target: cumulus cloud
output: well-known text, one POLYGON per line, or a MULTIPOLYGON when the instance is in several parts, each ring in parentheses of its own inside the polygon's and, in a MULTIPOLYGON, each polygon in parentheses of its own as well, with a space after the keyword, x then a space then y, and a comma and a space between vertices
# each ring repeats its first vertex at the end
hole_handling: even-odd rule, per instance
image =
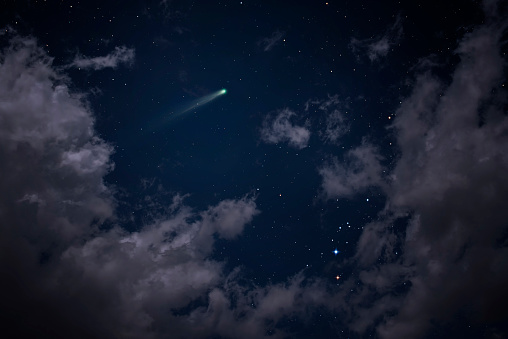
POLYGON ((351 38, 350 45, 349 45, 352 51, 357 54, 366 54, 371 62, 373 62, 383 57, 387 56, 394 46, 398 44, 401 38, 403 33, 402 20, 400 16, 398 16, 392 26, 388 28, 386 32, 382 35, 366 39, 361 39, 351 38))
MULTIPOLYGON (((139 232, 128 233, 118 228, 92 237, 84 244, 68 248, 62 255, 61 269, 66 278, 76 282, 71 286, 60 286, 61 293, 64 288, 72 289, 72 294, 77 296, 76 303, 85 305, 91 302, 77 297, 91 293, 97 298, 107 290, 111 302, 103 305, 95 321, 100 324, 106 318, 111 333, 126 336, 150 335, 164 337, 170 329, 175 337, 196 337, 199 333, 194 333, 189 318, 189 311, 178 313, 190 303, 198 301, 207 303, 207 294, 212 289, 220 289, 220 284, 224 278, 223 264, 208 258, 213 250, 214 234, 228 238, 239 234, 258 212, 252 198, 245 197, 238 200, 226 200, 197 215, 188 207, 181 204, 172 215, 146 226, 139 232)), ((216 332, 214 325, 206 329, 208 334, 216 332)))
POLYGON ((52 68, 52 60, 37 44, 36 39, 11 36, 9 43, 0 53, 0 169, 3 174, 0 180, 0 222, 3 234, 0 241, 0 253, 3 280, 1 291, 5 306, 10 309, 7 321, 19 331, 31 331, 30 325, 47 320, 49 328, 54 324, 43 315, 47 312, 51 314, 52 305, 48 304, 43 291, 55 276, 56 262, 65 249, 81 239, 98 230, 103 221, 114 218, 115 202, 109 189, 104 185, 103 178, 112 168, 110 157, 114 149, 97 136, 93 129, 93 118, 82 95, 71 93, 68 88, 67 79, 52 68), (40 300, 45 300, 38 306, 40 300))
POLYGON ((508 94, 501 86, 507 61, 502 58, 500 41, 507 24, 490 17, 486 24, 465 35, 456 51, 461 60, 453 73, 451 82, 444 81, 429 71, 416 75, 412 94, 404 100, 396 113, 394 127, 401 154, 391 174, 390 185, 386 188, 388 203, 379 220, 365 226, 358 244, 356 259, 361 268, 359 274, 360 290, 351 300, 353 318, 352 326, 359 331, 375 325, 380 338, 422 338, 433 324, 444 324, 459 315, 471 321, 484 324, 489 331, 505 336, 507 329, 501 326, 508 316, 504 302, 508 297, 505 287, 508 283, 508 210, 506 204, 508 200, 508 121, 505 110, 508 94), (404 221, 408 226, 403 230, 398 230, 393 224, 404 221))
POLYGON ((285 32, 277 30, 269 37, 266 37, 262 39, 258 42, 258 45, 262 47, 265 52, 270 51, 274 46, 278 44, 280 40, 284 37, 285 33, 285 32))
POLYGON ((264 120, 262 129, 261 130, 261 136, 262 140, 268 143, 272 143, 287 142, 290 146, 301 149, 307 146, 310 136, 310 130, 305 126, 298 126, 291 122, 292 118, 297 114, 287 108, 285 108, 278 113, 275 117, 268 117, 264 120))
POLYGON ((72 63, 67 67, 74 67, 82 69, 89 69, 98 70, 106 68, 117 68, 121 64, 126 64, 128 65, 133 63, 135 55, 135 50, 124 46, 116 47, 115 46, 115 50, 105 56, 93 57, 89 57, 81 55, 76 55, 72 63))
MULTIPOLYGON (((112 216, 113 203, 108 190, 103 183, 103 177, 113 167, 109 159, 113 148, 96 136, 93 130, 93 119, 81 95, 70 93, 64 77, 53 70, 51 66, 52 60, 37 45, 35 39, 14 37, 9 46, 3 52, 0 67, 0 150, 2 173, 3 208, 1 209, 3 217, 14 218, 16 210, 28 208, 27 203, 34 213, 24 216, 38 219, 51 217, 46 212, 52 209, 61 211, 59 219, 46 223, 59 234, 81 234, 81 228, 95 218, 105 219, 112 216), (63 206, 63 201, 80 201, 79 211, 74 211, 69 205, 63 206), (70 220, 73 212, 79 213, 82 219, 70 220), (40 209, 42 202, 47 208, 40 209), (22 197, 36 197, 28 200, 22 197)), ((14 226, 13 223, 7 223, 19 231, 24 227, 36 227, 30 224, 14 226)))
POLYGON ((376 147, 364 140, 361 145, 349 151, 341 163, 337 158, 333 158, 330 162, 319 169, 319 172, 322 177, 322 189, 327 198, 341 198, 350 197, 364 191, 370 187, 383 187, 385 180, 383 176, 384 167, 380 164, 382 159, 376 147))
POLYGON ((104 176, 113 169, 111 158, 113 148, 95 133, 93 115, 82 94, 72 93, 69 89, 69 79, 55 70, 49 57, 33 38, 13 36, 0 54, 0 192, 0 224, 3 232, 0 241, 0 272, 2 276, 1 303, 8 311, 1 320, 4 330, 21 337, 49 337, 54 338, 85 337, 190 338, 207 338, 211 336, 237 336, 239 332, 245 338, 283 337, 284 333, 276 325, 286 316, 307 314, 307 306, 325 301, 320 283, 316 281, 304 282, 303 275, 297 275, 286 283, 266 286, 243 286, 238 283, 241 269, 226 273, 225 263, 212 259, 216 238, 232 240, 241 235, 244 229, 259 212, 253 196, 224 200, 199 212, 184 204, 185 195, 176 195, 164 213, 157 213, 136 232, 129 232, 120 225, 122 218, 116 218, 114 193, 104 184, 104 176))

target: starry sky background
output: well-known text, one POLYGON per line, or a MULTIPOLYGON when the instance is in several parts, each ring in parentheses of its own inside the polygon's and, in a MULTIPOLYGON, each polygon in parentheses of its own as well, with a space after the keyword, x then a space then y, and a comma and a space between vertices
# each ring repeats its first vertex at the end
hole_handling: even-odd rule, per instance
POLYGON ((0 238, 2 331, 23 336, 62 338, 287 338, 500 338, 508 336, 508 190, 507 1, 168 1, 0 1, 0 238), (195 105, 200 99, 224 88, 228 92, 203 105, 195 105))

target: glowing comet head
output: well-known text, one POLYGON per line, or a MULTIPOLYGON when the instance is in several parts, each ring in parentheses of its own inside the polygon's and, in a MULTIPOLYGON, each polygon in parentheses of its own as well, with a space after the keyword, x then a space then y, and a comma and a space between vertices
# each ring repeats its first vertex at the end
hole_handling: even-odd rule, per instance
POLYGON ((226 94, 227 92, 227 90, 226 89, 222 89, 220 92, 220 94, 226 94))

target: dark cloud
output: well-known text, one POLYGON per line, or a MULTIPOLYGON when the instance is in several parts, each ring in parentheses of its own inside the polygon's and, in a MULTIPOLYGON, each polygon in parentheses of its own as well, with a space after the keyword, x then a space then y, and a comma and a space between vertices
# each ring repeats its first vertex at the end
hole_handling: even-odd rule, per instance
POLYGON ((329 295, 325 284, 318 280, 309 281, 300 273, 288 279, 287 283, 282 283, 247 289, 238 285, 233 281, 227 281, 223 289, 216 289, 210 292, 209 296, 210 302, 207 308, 195 311, 192 316, 198 329, 203 327, 203 331, 214 323, 219 333, 225 337, 261 338, 267 336, 271 338, 285 338, 289 333, 284 332, 276 325, 285 318, 295 317, 303 321, 312 315, 312 309, 329 303, 329 295), (231 300, 236 300, 233 308, 231 300), (229 291, 228 295, 223 291, 229 291))
MULTIPOLYGON (((506 90, 501 87, 506 64, 500 53, 500 41, 506 25, 491 19, 489 23, 464 36, 456 52, 461 59, 448 83, 429 72, 417 74, 412 94, 402 102, 393 125, 401 154, 390 176, 390 185, 386 187, 388 202, 378 221, 365 226, 359 241, 356 258, 362 268, 358 276, 363 288, 353 300, 354 328, 361 332, 377 323, 377 333, 383 338, 421 338, 433 323, 444 323, 459 315, 492 326, 492 331, 497 333, 503 329, 495 328, 508 317, 504 304, 508 297, 505 287, 508 282, 508 208, 508 182, 506 174, 508 169, 508 120, 504 110, 507 100, 506 90), (404 232, 392 226, 399 219, 408 217, 410 222, 404 232)), ((325 175, 331 170, 324 170, 324 187, 343 187, 350 182, 347 170, 332 171, 343 175, 325 175)))
MULTIPOLYGON (((1 319, 3 328, 21 337, 143 337, 208 338, 212 337, 279 338, 293 334, 282 325, 289 318, 309 322, 316 310, 331 311, 361 336, 374 328, 381 338, 424 338, 433 324, 443 324, 460 316, 483 325, 491 336, 507 336, 506 328, 497 326, 507 319, 508 245, 508 177, 508 121, 506 115, 507 92, 502 86, 505 63, 500 51, 506 26, 491 17, 485 24, 463 37, 457 50, 461 60, 449 80, 443 80, 424 67, 417 68, 412 91, 397 110, 392 128, 400 153, 390 169, 383 167, 380 152, 367 138, 340 158, 334 158, 317 169, 322 178, 322 191, 327 198, 347 198, 376 186, 386 195, 386 205, 376 221, 363 225, 355 256, 345 262, 354 274, 342 276, 339 286, 307 277, 304 271, 282 282, 260 286, 242 282, 242 268, 226 269, 227 264, 213 257, 217 241, 234 241, 260 212, 252 195, 223 200, 200 211, 184 204, 186 195, 175 195, 168 208, 160 208, 159 202, 147 199, 147 209, 153 206, 158 210, 135 232, 127 232, 116 215, 115 192, 104 183, 104 177, 113 170, 111 146, 94 132, 94 117, 84 94, 71 92, 69 79, 52 65, 52 59, 30 38, 15 36, 11 30, 0 37, 12 37, 0 54, 0 223, 1 298, 8 315, 1 319)), ((260 134, 266 143, 284 142, 298 149, 308 146, 312 123, 297 124, 295 112, 285 109, 265 120, 260 134)), ((349 127, 336 96, 307 104, 326 116, 316 133, 324 143, 337 144, 349 127)), ((110 62, 88 61, 90 69, 98 69, 110 62)), ((376 60, 385 51, 383 43, 373 49, 376 60)), ((487 13, 496 14, 493 1, 484 2, 487 13)), ((146 179, 142 185, 154 188, 155 181, 146 179)))
MULTIPOLYGON (((192 331, 188 316, 182 315, 178 316, 172 313, 188 306, 191 301, 201 300, 207 303, 207 294, 211 289, 219 287, 224 278, 223 263, 208 259, 213 250, 214 234, 227 238, 238 235, 257 212, 253 199, 244 198, 239 200, 226 200, 198 215, 185 205, 172 207, 177 209, 173 214, 144 227, 140 232, 128 233, 118 228, 92 237, 82 245, 70 247, 63 253, 60 268, 68 281, 76 281, 73 285, 62 286, 73 290, 79 295, 93 294, 90 298, 109 291, 109 301, 101 309, 104 318, 116 320, 117 324, 110 329, 112 333, 119 333, 123 336, 156 335, 164 336, 171 327, 178 330, 174 331, 175 337, 188 337, 192 331)), ((88 305, 88 300, 79 300, 79 305, 88 305)), ((210 326, 207 333, 213 333, 216 329, 210 326)))
MULTIPOLYGON (((2 328, 12 335, 22 337, 82 337, 203 338, 213 336, 259 338, 269 336, 273 338, 284 337, 284 332, 276 326, 285 316, 296 315, 305 318, 309 305, 321 305, 326 299, 319 281, 305 281, 302 273, 283 283, 262 287, 240 285, 241 269, 226 272, 224 263, 211 258, 217 238, 236 239, 259 212, 253 196, 221 201, 203 211, 196 211, 184 204, 185 195, 176 195, 164 214, 154 212, 148 222, 136 232, 127 232, 116 217, 114 193, 104 182, 104 176, 114 168, 110 159, 114 148, 98 137, 94 130, 94 118, 84 95, 69 91, 69 80, 52 66, 52 59, 39 47, 34 39, 13 36, 0 55, 0 167, 3 175, 0 179, 0 221, 2 236, 0 241, 1 291, 2 303, 8 314, 2 320, 2 328)), ((147 208, 157 204, 148 200, 147 208)), ((145 186, 153 186, 154 182, 146 181, 145 186)))
MULTIPOLYGON (((59 258, 67 248, 96 232, 104 220, 114 218, 115 203, 110 190, 103 184, 103 178, 112 168, 110 158, 113 148, 95 135, 93 128, 93 120, 83 96, 69 91, 67 78, 52 69, 52 61, 32 38, 23 38, 11 35, 8 46, 3 49, 0 59, 0 167, 3 174, 0 180, 0 222, 3 236, 1 237, 2 297, 5 307, 9 310, 9 318, 4 320, 19 331, 34 332, 48 330, 48 335, 56 328, 59 316, 66 320, 66 312, 57 306, 63 304, 65 298, 55 293, 55 303, 50 303, 47 289, 55 283, 59 269, 59 258)), ((62 324, 62 334, 73 325, 62 324)))

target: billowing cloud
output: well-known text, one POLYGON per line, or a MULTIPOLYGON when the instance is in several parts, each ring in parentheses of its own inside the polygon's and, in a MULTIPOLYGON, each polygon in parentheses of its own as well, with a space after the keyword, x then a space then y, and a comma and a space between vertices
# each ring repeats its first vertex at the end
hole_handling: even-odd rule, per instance
MULTIPOLYGON (((330 198, 350 197, 371 187, 380 187, 388 200, 378 219, 363 226, 356 254, 350 261, 351 278, 344 276, 339 287, 298 273, 283 283, 260 286, 241 284, 242 268, 227 271, 226 264, 213 257, 216 241, 231 241, 239 237, 259 212, 253 196, 223 200, 198 212, 185 204, 185 195, 176 195, 166 213, 157 215, 133 233, 124 229, 116 217, 114 195, 103 179, 114 168, 110 158, 114 148, 97 135, 86 95, 71 92, 69 80, 52 66, 52 60, 32 38, 14 37, 0 53, 0 228, 1 303, 10 311, 2 319, 2 326, 21 337, 97 337, 198 338, 221 337, 272 338, 287 337, 292 332, 282 332, 288 319, 310 320, 314 310, 331 310, 360 335, 374 328, 381 338, 416 338, 425 336, 432 324, 443 324, 458 317, 479 323, 494 335, 506 336, 506 328, 498 327, 508 316, 505 305, 508 274, 507 206, 508 196, 508 120, 506 116, 507 92, 501 85, 506 71, 500 44, 507 26, 490 18, 486 24, 467 34, 456 50, 461 59, 450 79, 442 80, 430 71, 416 74, 412 94, 403 100, 392 125, 400 153, 390 169, 383 167, 378 149, 366 140, 341 158, 334 158, 320 168, 324 195, 330 198)), ((295 113, 287 109, 265 120, 261 134, 266 143, 286 142, 297 149, 307 146, 310 135, 308 124, 295 124, 295 113)), ((327 142, 341 139, 342 113, 323 104, 333 121, 321 137, 327 142)), ((491 1, 487 1, 489 13, 495 13, 491 1)))
POLYGON ((73 61, 68 67, 74 67, 82 69, 89 69, 98 70, 106 68, 115 68, 122 64, 126 64, 128 65, 133 63, 135 55, 135 50, 124 46, 116 47, 115 46, 115 50, 105 56, 93 57, 89 57, 81 55, 76 55, 73 61))
MULTIPOLYGON (((38 46, 34 38, 11 37, 9 44, 1 53, 0 74, 0 169, 3 174, 0 179, 0 223, 2 227, 2 236, 0 242, 1 273, 3 277, 1 293, 6 307, 10 309, 8 323, 18 331, 30 333, 32 324, 34 333, 45 321, 47 328, 52 328, 57 320, 49 319, 45 314, 57 317, 65 311, 48 302, 47 288, 58 280, 59 258, 70 246, 98 231, 105 219, 114 219, 115 202, 109 189, 104 185, 103 178, 112 168, 110 157, 114 149, 97 136, 93 129, 93 118, 83 96, 71 92, 68 87, 67 79, 52 68, 52 59, 38 46)), ((56 299, 62 301, 63 296, 56 299)))
POLYGON ((500 327, 508 315, 504 302, 508 297, 505 287, 508 283, 508 209, 506 205, 508 198, 508 120, 506 116, 507 92, 501 86, 506 65, 501 53, 500 41, 507 24, 490 17, 486 24, 465 35, 456 51, 461 59, 452 76, 451 82, 442 80, 429 71, 417 75, 412 94, 402 102, 393 125, 401 154, 391 174, 391 181, 386 190, 388 203, 379 220, 365 226, 358 244, 356 259, 361 268, 359 274, 360 291, 349 302, 354 307, 352 326, 359 332, 376 325, 380 338, 422 338, 433 324, 444 324, 459 315, 469 321, 485 324, 488 333, 506 336, 506 328, 500 327), (408 224, 405 230, 393 226, 396 222, 408 224))
MULTIPOLYGON (((100 310, 93 310, 99 313, 94 321, 101 324, 106 318, 110 333, 125 336, 151 335, 164 337, 170 329, 175 337, 195 337, 190 321, 189 311, 181 312, 192 302, 207 303, 207 294, 212 289, 219 289, 224 278, 223 263, 209 259, 213 249, 214 234, 229 238, 242 232, 244 227, 258 211, 253 200, 246 197, 239 200, 226 200, 200 214, 193 212, 186 206, 172 206, 177 209, 172 215, 148 225, 138 232, 128 233, 118 228, 95 236, 82 244, 68 248, 63 254, 60 267, 67 280, 76 282, 71 286, 60 286, 60 293, 64 287, 73 290, 68 293, 76 296, 76 304, 88 305, 92 302, 100 302, 89 298, 99 298, 102 293, 108 291, 111 302, 105 303, 100 310), (90 294, 87 301, 77 296, 90 294)), ((207 333, 214 333, 216 329, 213 323, 207 329, 207 333)))
POLYGON ((298 148, 304 148, 307 146, 310 136, 310 130, 305 126, 298 126, 291 122, 292 119, 296 114, 292 111, 286 108, 278 113, 275 117, 268 117, 264 120, 262 129, 261 130, 261 136, 262 140, 268 143, 275 143, 286 142, 291 146, 298 148))
POLYGON ((15 215, 28 208, 32 213, 23 214, 27 222, 16 226, 15 220, 5 223, 20 233, 25 228, 32 228, 45 235, 45 230, 35 225, 41 222, 59 237, 64 235, 70 241, 76 236, 83 233, 83 228, 93 220, 101 220, 111 217, 114 204, 109 191, 103 183, 103 177, 113 167, 109 159, 113 148, 95 135, 93 128, 93 118, 82 95, 70 93, 66 78, 52 69, 51 64, 52 60, 37 45, 35 39, 15 37, 3 52, 0 67, 0 146, 1 166, 3 175, 1 181, 2 200, 1 214, 3 218, 16 219, 15 215), (51 215, 58 211, 59 217, 52 220, 51 215))
POLYGON ((403 34, 402 19, 398 15, 394 23, 383 35, 367 39, 360 40, 353 37, 350 42, 350 47, 355 54, 366 54, 371 62, 378 60, 379 58, 387 56, 394 46, 398 44, 403 34))
POLYGON ((0 191, 0 223, 2 230, 0 241, 0 272, 2 276, 1 303, 9 311, 2 321, 3 329, 22 337, 81 337, 206 338, 211 335, 256 338, 285 336, 277 325, 287 316, 307 314, 307 306, 321 304, 325 299, 320 281, 305 281, 301 273, 287 282, 263 287, 240 285, 241 269, 226 272, 225 263, 212 259, 216 238, 232 240, 241 235, 244 229, 259 212, 253 196, 224 200, 202 211, 196 211, 184 204, 185 195, 176 195, 164 214, 153 213, 151 221, 135 232, 128 232, 119 224, 123 218, 116 218, 114 194, 104 182, 104 176, 113 169, 111 158, 113 148, 95 133, 93 116, 83 94, 72 93, 69 89, 69 80, 52 66, 52 61, 34 39, 15 36, 0 54, 0 191))

